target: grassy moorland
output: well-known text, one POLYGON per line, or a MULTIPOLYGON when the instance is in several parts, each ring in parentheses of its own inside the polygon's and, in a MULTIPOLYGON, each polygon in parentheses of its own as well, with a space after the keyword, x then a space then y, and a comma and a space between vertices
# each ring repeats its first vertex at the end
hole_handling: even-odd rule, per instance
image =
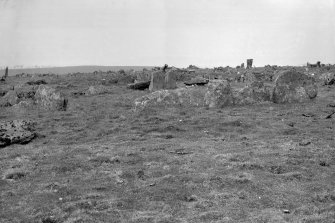
MULTIPOLYGON (((44 111, 37 108, 16 109, 12 107, 0 108, 0 120, 29 119, 37 122, 38 138, 25 145, 13 145, 0 149, 0 223, 37 222, 47 223, 112 222, 200 222, 335 222, 335 117, 325 118, 335 107, 335 86, 320 86, 318 97, 313 101, 297 104, 268 104, 229 107, 216 109, 177 107, 171 108, 151 108, 134 112, 134 99, 150 92, 129 90, 122 84, 109 84, 107 93, 87 96, 73 93, 83 92, 91 85, 99 85, 102 77, 96 76, 65 76, 45 77, 48 84, 63 92, 69 99, 68 109, 64 111, 44 111)), ((8 77, 8 84, 14 85, 27 82, 29 78, 8 77)))

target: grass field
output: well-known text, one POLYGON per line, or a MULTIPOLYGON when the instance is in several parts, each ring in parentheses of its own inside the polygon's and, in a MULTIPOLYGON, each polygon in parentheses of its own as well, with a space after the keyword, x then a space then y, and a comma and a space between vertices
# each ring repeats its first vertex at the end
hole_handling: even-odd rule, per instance
MULTIPOLYGON (((218 222, 324 222, 335 223, 335 120, 324 118, 335 108, 328 106, 335 103, 335 86, 320 87, 318 98, 309 102, 298 104, 270 104, 230 107, 219 109, 177 107, 173 108, 150 108, 134 113, 134 99, 149 92, 128 90, 125 85, 109 85, 109 93, 89 96, 76 96, 72 93, 87 89, 94 82, 62 76, 48 81, 49 85, 57 88, 69 97, 68 111, 49 112, 36 109, 16 110, 12 107, 0 109, 0 120, 28 118, 37 122, 38 138, 26 145, 13 145, 0 149, 0 223, 21 223, 96 222, 218 222)), ((10 77, 8 81, 13 84, 29 80, 10 77)))

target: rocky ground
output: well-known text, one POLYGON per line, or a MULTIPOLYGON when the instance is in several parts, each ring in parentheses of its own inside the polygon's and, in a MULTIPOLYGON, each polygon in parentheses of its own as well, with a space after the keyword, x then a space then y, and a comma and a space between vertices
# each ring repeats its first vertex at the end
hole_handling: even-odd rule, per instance
MULTIPOLYGON (((84 75, 7 77, 6 83, 0 83, 1 89, 21 89, 29 81, 45 80, 46 85, 60 92, 67 100, 66 109, 45 109, 47 103, 24 105, 18 97, 13 105, 4 104, 0 109, 0 121, 25 120, 35 123, 33 129, 23 129, 34 132, 30 142, 16 143, 4 146, 0 150, 0 222, 40 222, 44 223, 115 222, 294 222, 335 222, 335 115, 331 115, 335 108, 335 86, 318 83, 319 92, 316 98, 305 102, 276 104, 271 102, 242 105, 233 105, 219 108, 176 106, 157 106, 135 111, 134 100, 148 94, 148 90, 143 91, 128 89, 126 84, 132 82, 132 78, 111 78, 107 75, 84 75)), ((33 83, 29 89, 21 92, 29 92, 32 88, 39 89, 38 83, 33 83)), ((239 72, 232 69, 226 76, 233 77, 239 72)), ((231 83, 241 89, 246 83, 231 83)), ((205 72, 202 76, 207 77, 218 74, 205 72)), ((180 74, 177 86, 183 86, 180 74)), ((190 78, 193 74, 184 74, 190 78)))

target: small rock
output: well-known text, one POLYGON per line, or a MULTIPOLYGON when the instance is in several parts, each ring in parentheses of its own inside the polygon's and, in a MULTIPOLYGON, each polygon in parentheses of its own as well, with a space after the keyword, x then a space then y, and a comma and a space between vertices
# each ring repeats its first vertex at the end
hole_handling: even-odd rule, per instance
POLYGON ((306 146, 312 143, 311 142, 310 140, 301 140, 303 141, 299 142, 299 145, 302 146, 306 146))
POLYGON ((283 213, 288 214, 290 214, 290 210, 285 209, 284 208, 283 213))
POLYGON ((316 115, 312 113, 303 113, 302 116, 307 117, 313 117, 316 115))

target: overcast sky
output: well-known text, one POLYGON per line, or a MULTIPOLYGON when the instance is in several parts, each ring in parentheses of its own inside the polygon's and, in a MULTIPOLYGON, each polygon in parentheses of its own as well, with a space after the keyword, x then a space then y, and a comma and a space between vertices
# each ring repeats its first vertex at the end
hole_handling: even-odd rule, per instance
POLYGON ((313 63, 319 60, 324 63, 335 63, 335 0, 24 0, 0 0, 0 66, 12 66, 16 65, 33 66, 106 65, 161 65, 166 64, 182 67, 192 64, 209 67, 218 66, 235 66, 252 57, 256 66, 269 64, 286 65, 300 65, 308 61, 313 63))

